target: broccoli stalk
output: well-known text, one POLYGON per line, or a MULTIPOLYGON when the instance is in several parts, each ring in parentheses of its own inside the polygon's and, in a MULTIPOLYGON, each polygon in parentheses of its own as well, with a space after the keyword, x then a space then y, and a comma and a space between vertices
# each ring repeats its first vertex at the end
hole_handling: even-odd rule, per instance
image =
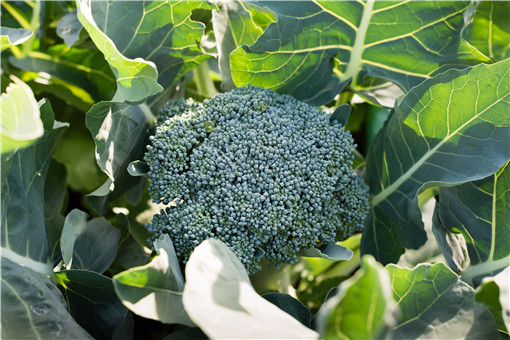
POLYGON ((349 132, 336 122, 330 123, 330 115, 287 95, 280 95, 270 90, 250 86, 223 93, 201 103, 180 100, 172 101, 163 108, 145 158, 150 170, 148 174, 150 181, 149 191, 154 201, 171 205, 154 216, 147 228, 155 235, 151 242, 162 234, 168 234, 173 241, 178 258, 185 263, 196 246, 206 239, 213 238, 223 241, 239 258, 249 272, 259 269, 258 261, 263 253, 269 263, 276 265, 297 262, 296 253, 301 249, 310 247, 322 242, 345 239, 362 228, 368 209, 368 190, 362 179, 353 174, 352 164, 355 145, 349 132))

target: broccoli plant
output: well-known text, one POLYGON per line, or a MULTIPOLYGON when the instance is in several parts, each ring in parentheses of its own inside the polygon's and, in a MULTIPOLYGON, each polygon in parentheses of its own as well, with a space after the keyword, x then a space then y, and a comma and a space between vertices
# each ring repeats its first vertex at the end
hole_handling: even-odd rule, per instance
POLYGON ((343 240, 361 230, 368 211, 368 188, 360 178, 353 173, 352 164, 355 145, 350 133, 327 113, 287 95, 280 95, 271 90, 251 86, 236 89, 200 103, 182 99, 170 102, 163 109, 145 159, 149 167, 150 193, 156 203, 175 203, 154 216, 147 229, 154 234, 152 241, 164 234, 170 235, 178 257, 185 263, 195 247, 207 238, 216 238, 228 245, 250 272, 260 268, 257 264, 263 253, 270 264, 296 263, 299 250, 330 241, 343 240))

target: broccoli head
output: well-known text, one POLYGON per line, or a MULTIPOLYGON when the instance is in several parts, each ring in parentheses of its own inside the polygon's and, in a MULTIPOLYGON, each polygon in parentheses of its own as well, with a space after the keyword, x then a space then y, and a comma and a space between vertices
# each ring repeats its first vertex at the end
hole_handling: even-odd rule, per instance
POLYGON ((270 90, 250 86, 223 93, 201 103, 182 100, 172 101, 163 108, 144 160, 149 165, 150 193, 154 201, 171 205, 154 216, 147 228, 157 237, 165 233, 171 237, 180 260, 185 263, 195 247, 207 238, 215 238, 224 242, 239 258, 250 273, 259 268, 258 261, 263 254, 270 264, 295 263, 297 251, 328 241, 345 239, 361 229, 368 210, 368 190, 362 179, 354 175, 352 167, 354 146, 351 134, 336 122, 330 123, 330 115, 287 95, 281 95, 270 90))

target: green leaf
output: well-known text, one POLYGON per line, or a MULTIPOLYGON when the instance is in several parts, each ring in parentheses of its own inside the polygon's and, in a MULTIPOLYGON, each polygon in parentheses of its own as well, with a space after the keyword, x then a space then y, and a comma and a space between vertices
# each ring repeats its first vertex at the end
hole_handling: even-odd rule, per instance
POLYGON ((81 328, 67 311, 65 303, 61 293, 47 277, 39 274, 29 268, 22 266, 2 257, 1 294, 1 332, 2 338, 9 339, 93 339, 86 331, 81 328))
POLYGON ((388 329, 396 323, 395 316, 395 302, 392 295, 391 284, 388 274, 381 265, 376 262, 371 256, 365 256, 362 260, 360 270, 351 278, 340 284, 338 293, 326 301, 321 308, 317 316, 317 325, 322 338, 347 339, 373 339, 381 337, 388 329))
POLYGON ((46 72, 51 76, 67 82, 83 89, 95 100, 106 100, 110 99, 115 91, 115 78, 107 63, 105 62, 104 57, 99 51, 95 50, 72 48, 71 50, 66 44, 58 44, 50 47, 47 52, 33 51, 26 58, 20 59, 11 56, 8 61, 13 65, 21 69, 36 72, 46 72))
POLYGON ((476 289, 475 297, 477 301, 484 303, 491 311, 495 317, 499 330, 507 333, 510 328, 510 290, 509 286, 510 278, 510 267, 507 268, 495 276, 493 277, 485 277, 482 281, 481 285, 476 289))
MULTIPOLYGON (((439 195, 439 201, 436 207, 438 215, 436 222, 449 234, 460 234, 464 238, 468 254, 468 260, 452 259, 457 262, 469 262, 469 266, 462 268, 461 277, 468 282, 479 282, 482 276, 490 276, 504 268, 510 265, 510 160, 496 173, 483 179, 452 187, 440 188, 439 195)), ((452 251, 450 246, 442 247, 446 258, 452 251)))
POLYGON ((391 279, 394 297, 400 307, 401 315, 398 323, 394 328, 391 334, 391 338, 398 339, 423 338, 437 338, 441 339, 454 338, 464 338, 493 339, 498 337, 496 325, 493 317, 486 307, 475 302, 473 288, 458 279, 460 278, 442 263, 432 265, 422 264, 412 269, 405 269, 391 264, 386 267, 391 279))
POLYGON ((118 247, 121 231, 115 227, 103 217, 96 217, 87 222, 85 229, 77 239, 74 246, 73 259, 73 267, 81 269, 86 269, 100 273, 105 272, 113 262, 117 254, 118 247))
MULTIPOLYGON (((116 102, 129 102, 136 103, 145 99, 162 91, 163 89, 157 82, 158 72, 154 63, 138 57, 131 59, 124 56, 119 50, 114 41, 107 35, 101 29, 96 22, 93 12, 97 15, 104 12, 99 6, 104 6, 109 7, 110 3, 104 2, 93 2, 82 0, 77 1, 77 17, 89 34, 96 46, 104 55, 114 72, 117 83, 117 91, 112 100, 116 102)), ((126 27, 124 20, 119 22, 119 26, 126 27)))
POLYGON ((424 82, 410 91, 395 108, 381 130, 372 143, 367 156, 367 169, 373 209, 369 216, 362 240, 361 252, 373 254, 381 263, 396 262, 406 248, 416 249, 425 243, 426 237, 417 198, 419 193, 432 186, 446 186, 481 179, 497 171, 508 159, 510 152, 510 116, 501 113, 510 111, 509 99, 510 95, 509 60, 491 65, 480 65, 460 71, 451 70, 424 82))
POLYGON ((59 20, 56 31, 58 36, 63 39, 66 45, 71 48, 80 38, 80 33, 82 30, 83 26, 78 19, 77 14, 77 8, 70 11, 59 20))
MULTIPOLYGON (((258 11, 248 3, 240 1, 234 1, 230 2, 217 2, 218 9, 212 11, 213 15, 213 28, 218 48, 218 61, 222 82, 221 86, 224 91, 232 90, 235 86, 230 69, 230 53, 243 44, 249 45, 253 44, 264 31, 255 20, 254 16, 258 11)), ((267 20, 266 25, 271 22, 270 17, 258 17, 267 20)))
MULTIPOLYGON (((80 3, 78 16, 100 50, 99 44, 106 40, 117 48, 117 57, 131 58, 152 65, 153 69, 157 69, 159 73, 155 79, 152 74, 150 85, 157 80, 165 90, 177 82, 180 77, 209 57, 202 52, 199 44, 205 28, 204 24, 191 20, 192 10, 199 8, 210 8, 209 3, 196 1, 186 2, 161 1, 143 2, 120 1, 118 2, 92 2, 88 8, 84 2, 80 3), (96 22, 95 33, 91 32, 80 15, 80 11, 87 12, 88 22, 96 22), (95 34, 101 34, 101 39, 95 39, 95 34), (125 21, 134 24, 126 26, 125 21)), ((118 94, 112 101, 121 102, 125 101, 134 102, 138 100, 149 97, 149 92, 141 87, 135 92, 135 85, 129 95, 122 96, 118 94)), ((109 58, 109 63, 115 68, 114 59, 109 58)), ((120 83, 123 77, 119 75, 117 78, 120 83)), ((108 59, 109 54, 102 51, 108 59)), ((158 97, 166 95, 162 92, 158 97)), ((154 102, 159 98, 153 98, 154 102)))
POLYGON ((65 221, 65 218, 61 211, 62 211, 66 197, 67 191, 66 183, 67 179, 67 175, 65 167, 53 159, 51 159, 44 188, 44 213, 46 232, 49 249, 49 260, 55 264, 60 261, 60 240, 65 221))
POLYGON ((300 250, 298 256, 311 257, 317 257, 325 259, 337 261, 342 260, 349 260, 353 257, 353 252, 349 249, 332 241, 331 241, 320 248, 312 247, 300 250))
POLYGON ((143 158, 148 142, 149 130, 155 120, 146 104, 135 106, 124 104, 118 104, 110 102, 100 102, 92 107, 86 117, 86 125, 91 132, 96 144, 96 159, 101 170, 107 174, 109 178, 102 186, 88 196, 87 200, 98 214, 105 214, 109 203, 131 188, 136 186, 143 179, 133 177, 128 173, 127 169, 130 162, 143 158))
POLYGON ((6 92, 1 94, 0 101, 1 131, 1 153, 11 152, 19 148, 25 147, 31 144, 45 133, 40 116, 39 106, 30 87, 21 80, 16 77, 11 75, 12 83, 6 88, 6 92))
POLYGON ((285 294, 277 292, 270 292, 261 296, 285 312, 292 316, 306 327, 311 328, 311 314, 309 309, 302 303, 288 294, 285 294))
POLYGON ((33 34, 30 30, 26 29, 14 28, 0 27, 0 47, 1 45, 0 51, 2 51, 9 47, 13 45, 17 45, 21 44, 30 39, 33 34))
POLYGON ((7 175, 2 187, 1 200, 1 234, 2 256, 10 258, 14 262, 22 264, 42 273, 52 274, 52 266, 47 262, 50 252, 46 235, 46 230, 44 216, 44 188, 47 170, 51 159, 51 153, 57 140, 68 125, 53 120, 54 116, 49 102, 43 100, 40 107, 41 117, 45 131, 44 135, 30 146, 17 151, 2 159, 2 167, 10 165, 10 169, 2 170, 2 175, 7 175))
POLYGON ((194 323, 190 320, 184 309, 182 301, 182 293, 184 286, 184 281, 172 243, 169 237, 167 235, 155 241, 154 246, 158 254, 150 263, 144 266, 132 268, 118 274, 113 277, 113 282, 115 290, 119 298, 125 306, 135 313, 143 317, 171 324, 178 323, 193 327, 194 323))
POLYGON ((506 1, 480 1, 474 13, 471 24, 463 31, 463 37, 487 57, 497 61, 510 57, 510 46, 508 42, 510 38, 510 28, 508 24, 510 20, 510 3, 506 1))
POLYGON ((330 123, 335 121, 339 123, 344 126, 346 125, 348 119, 350 114, 351 114, 351 106, 348 104, 345 104, 338 106, 335 110, 331 115, 330 119, 330 123))
POLYGON ((72 262, 75 244, 77 239, 83 232, 87 226, 86 222, 88 217, 86 213, 78 209, 74 209, 66 216, 60 239, 60 245, 63 262, 67 269, 71 269, 72 262))
POLYGON ((76 321, 96 339, 110 339, 116 329, 124 320, 128 312, 117 297, 115 293, 111 279, 92 271, 84 270, 69 270, 56 273, 64 294, 69 311, 76 321))
POLYGON ((283 93, 290 94, 296 98, 315 105, 325 104, 332 100, 351 79, 355 86, 366 75, 390 80, 407 90, 428 78, 453 67, 461 67, 489 61, 486 57, 460 39, 460 34, 464 24, 464 13, 470 5, 470 1, 442 1, 438 2, 420 1, 398 2, 370 0, 366 2, 356 1, 298 1, 289 6, 279 1, 252 2, 271 11, 278 19, 271 24, 253 45, 242 45, 231 54, 231 67, 234 83, 238 86, 257 85, 283 93))
POLYGON ((189 316, 202 330, 210 338, 297 338, 317 339, 319 335, 257 294, 252 287, 246 270, 237 257, 227 246, 220 241, 213 239, 208 239, 195 248, 186 265, 186 284, 183 295, 184 306, 189 316))

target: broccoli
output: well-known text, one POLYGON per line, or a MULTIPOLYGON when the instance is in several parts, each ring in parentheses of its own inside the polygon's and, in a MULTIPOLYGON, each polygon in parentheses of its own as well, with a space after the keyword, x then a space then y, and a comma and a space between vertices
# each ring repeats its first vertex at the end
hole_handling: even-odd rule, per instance
POLYGON ((185 263, 196 246, 206 239, 213 238, 223 241, 239 258, 249 272, 259 269, 258 261, 263 254, 269 263, 275 265, 297 262, 296 252, 329 240, 343 240, 361 229, 368 210, 368 190, 362 179, 354 174, 352 167, 354 145, 352 136, 337 122, 330 123, 330 115, 287 95, 280 95, 271 90, 251 86, 236 89, 200 103, 182 100, 172 101, 163 108, 144 160, 149 165, 150 193, 155 203, 171 204, 154 217, 147 227, 154 235, 150 243, 162 234, 168 234, 173 241, 178 258, 185 263))

